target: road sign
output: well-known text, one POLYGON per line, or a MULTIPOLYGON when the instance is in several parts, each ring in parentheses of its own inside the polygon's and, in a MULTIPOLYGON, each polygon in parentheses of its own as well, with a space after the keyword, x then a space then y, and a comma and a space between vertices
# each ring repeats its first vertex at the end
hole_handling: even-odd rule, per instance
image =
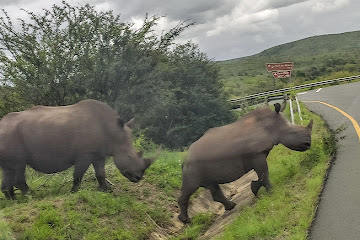
POLYGON ((267 71, 271 72, 272 71, 278 71, 285 70, 289 71, 293 70, 294 66, 293 62, 286 62, 282 63, 266 63, 266 65, 267 71))
POLYGON ((275 71, 277 72, 272 72, 274 78, 287 78, 291 77, 291 71, 275 71))

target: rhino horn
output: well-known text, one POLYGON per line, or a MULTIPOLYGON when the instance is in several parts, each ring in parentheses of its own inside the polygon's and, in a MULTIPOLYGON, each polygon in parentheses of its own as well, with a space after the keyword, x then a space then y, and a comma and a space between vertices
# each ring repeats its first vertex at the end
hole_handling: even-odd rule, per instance
POLYGON ((144 158, 145 165, 145 169, 147 169, 160 155, 162 148, 162 146, 160 146, 157 150, 154 157, 148 158, 144 158))
POLYGON ((281 104, 280 112, 283 112, 285 110, 286 106, 286 99, 284 99, 284 101, 282 105, 281 104))
POLYGON ((131 129, 133 129, 135 123, 135 119, 133 117, 132 119, 125 124, 125 125, 131 129))

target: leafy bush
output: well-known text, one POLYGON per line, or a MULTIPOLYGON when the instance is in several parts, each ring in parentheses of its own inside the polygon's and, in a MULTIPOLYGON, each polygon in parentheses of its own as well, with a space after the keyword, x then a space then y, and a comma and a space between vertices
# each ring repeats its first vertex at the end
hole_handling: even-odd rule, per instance
POLYGON ((58 106, 72 104, 87 98, 104 101, 116 109, 126 121, 135 116, 143 134, 158 144, 161 143, 172 148, 181 148, 196 140, 208 128, 226 123, 233 119, 226 103, 222 84, 219 80, 219 69, 205 54, 200 52, 197 45, 190 42, 180 45, 172 46, 176 37, 193 23, 183 22, 159 36, 155 34, 154 28, 162 17, 156 16, 146 16, 142 26, 137 29, 130 23, 120 22, 120 15, 115 16, 112 11, 97 11, 89 4, 74 7, 64 1, 61 5, 55 5, 39 14, 28 11, 30 22, 19 19, 21 28, 17 31, 10 18, 4 10, 0 22, 0 64, 1 68, 0 81, 3 86, 1 90, 8 90, 8 96, 14 96, 15 102, 0 96, 0 108, 2 114, 23 109, 33 105, 43 105, 58 106))

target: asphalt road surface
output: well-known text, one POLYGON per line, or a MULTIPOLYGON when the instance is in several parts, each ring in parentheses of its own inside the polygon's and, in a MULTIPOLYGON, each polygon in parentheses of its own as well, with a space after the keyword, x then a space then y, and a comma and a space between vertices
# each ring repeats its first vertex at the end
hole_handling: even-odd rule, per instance
POLYGON ((344 139, 339 139, 338 144, 337 154, 330 171, 321 196, 315 219, 311 228, 309 238, 315 240, 356 240, 360 239, 360 131, 359 127, 360 121, 360 82, 352 83, 324 88, 320 90, 313 90, 297 96, 299 99, 305 103, 310 110, 322 116, 331 129, 335 130, 342 126, 347 128, 339 134, 338 137, 346 136, 344 139), (317 102, 304 102, 306 101, 320 101, 323 103, 317 102))

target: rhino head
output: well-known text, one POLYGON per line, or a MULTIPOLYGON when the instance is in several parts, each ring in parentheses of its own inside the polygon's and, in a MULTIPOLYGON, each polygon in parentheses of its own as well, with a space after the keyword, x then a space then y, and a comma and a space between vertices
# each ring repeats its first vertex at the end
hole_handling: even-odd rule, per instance
POLYGON ((311 135, 313 123, 312 118, 310 122, 307 126, 300 126, 294 125, 287 121, 279 112, 281 112, 285 109, 286 103, 285 101, 281 107, 279 103, 274 104, 275 108, 275 112, 278 114, 277 123, 276 122, 277 127, 277 131, 279 135, 279 142, 285 146, 293 150, 300 151, 304 151, 308 150, 311 146, 311 135))
POLYGON ((121 119, 117 122, 122 129, 121 144, 115 147, 113 156, 114 158, 114 162, 116 166, 122 174, 132 182, 138 183, 143 177, 145 171, 155 160, 159 156, 161 147, 158 150, 156 156, 149 158, 143 158, 143 152, 137 152, 132 143, 132 130, 134 123, 134 119, 131 119, 128 123, 123 123, 121 119))

